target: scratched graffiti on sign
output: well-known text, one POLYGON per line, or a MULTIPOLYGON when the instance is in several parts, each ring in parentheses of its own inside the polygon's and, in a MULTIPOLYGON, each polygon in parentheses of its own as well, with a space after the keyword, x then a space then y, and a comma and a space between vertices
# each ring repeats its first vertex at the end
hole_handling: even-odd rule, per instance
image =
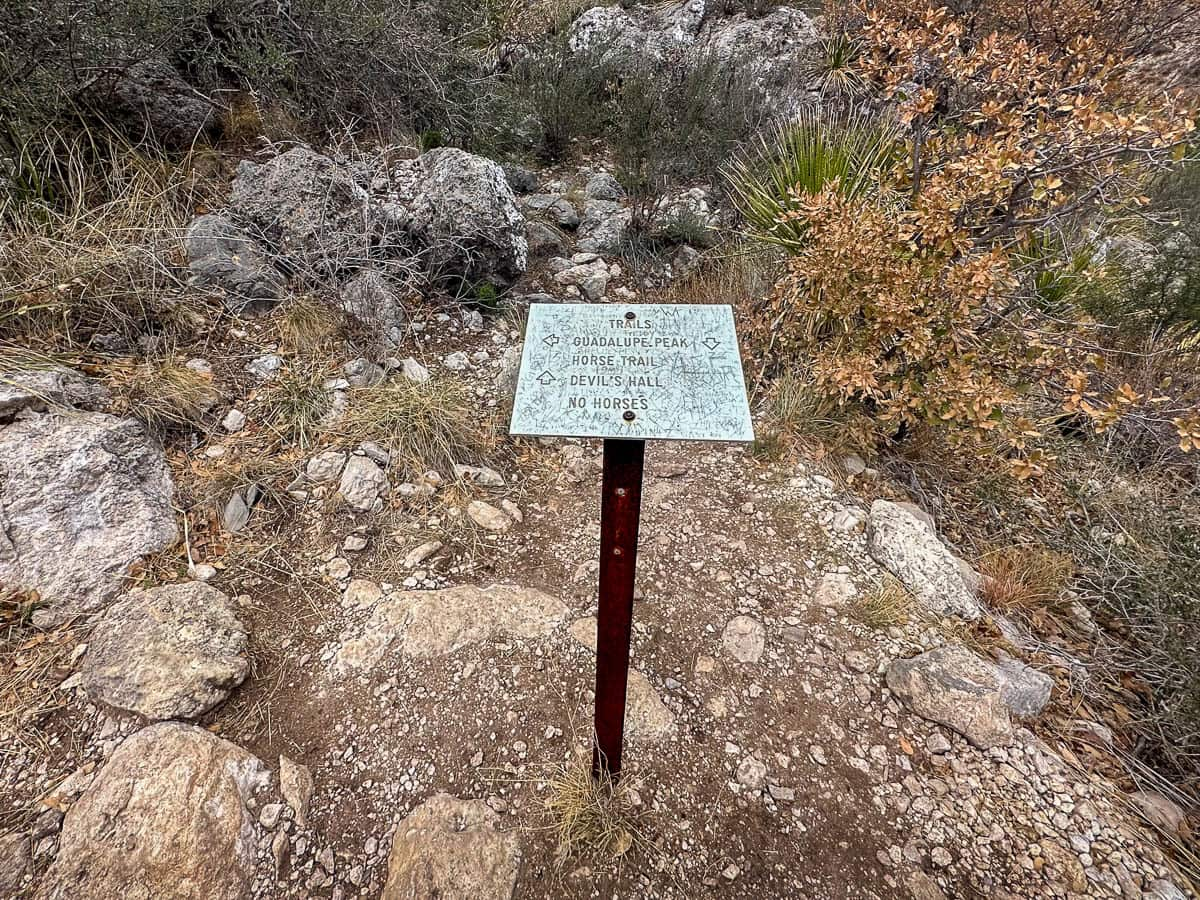
POLYGON ((721 305, 532 304, 530 310, 510 429, 510 434, 671 440, 752 441, 753 434, 731 306, 721 305))

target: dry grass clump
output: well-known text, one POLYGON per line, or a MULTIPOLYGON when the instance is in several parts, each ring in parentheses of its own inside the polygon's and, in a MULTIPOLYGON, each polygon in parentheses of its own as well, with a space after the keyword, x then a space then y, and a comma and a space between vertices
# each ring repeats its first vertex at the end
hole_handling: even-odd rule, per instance
POLYGON ((343 324, 340 314, 319 298, 312 295, 301 295, 284 304, 278 323, 283 348, 290 353, 306 353, 316 351, 330 346, 339 334, 343 324))
POLYGON ((778 261, 773 253, 743 244, 734 244, 718 255, 706 256, 700 266, 685 277, 674 279, 664 288, 658 303, 731 304, 737 309, 756 301, 769 291, 775 279, 778 261))
POLYGON ((265 448, 247 446, 234 455, 228 454, 214 463, 205 473, 199 488, 200 499, 216 507, 222 504, 234 493, 244 493, 253 487, 264 499, 281 506, 288 498, 286 488, 296 477, 304 462, 300 454, 287 452, 271 452, 265 448))
POLYGON ((913 617, 917 610, 914 598, 898 580, 888 574, 878 588, 864 595, 855 603, 854 614, 859 621, 871 628, 881 630, 890 627, 904 625, 913 617))
POLYGON ((985 576, 980 591, 981 599, 991 608, 1005 612, 1038 609, 1054 605, 1060 598, 1073 572, 1073 561, 1068 557, 1037 546, 1017 545, 989 552, 979 560, 978 569, 985 576))
POLYGON ((86 134, 70 137, 52 134, 43 137, 37 149, 23 148, 0 202, 0 223, 6 238, 0 245, 0 340, 17 344, 64 348, 90 345, 96 338, 133 344, 141 334, 193 336, 205 317, 195 298, 180 302, 186 276, 178 267, 179 235, 208 190, 188 166, 148 156, 110 136, 86 134))
POLYGON ((107 370, 105 381, 114 398, 114 407, 120 412, 138 418, 155 430, 199 427, 203 419, 219 398, 213 385, 211 375, 188 367, 179 358, 116 363, 107 370))
POLYGON ((7 345, 0 344, 0 372, 11 373, 21 373, 53 371, 61 368, 63 363, 54 357, 26 347, 7 345))
POLYGON ((323 386, 329 375, 321 367, 314 366, 289 369, 264 389, 259 397, 259 418, 283 443, 303 448, 311 446, 317 434, 326 424, 331 411, 331 393, 323 386))
POLYGON ((598 780, 593 778, 589 756, 576 755, 549 779, 549 795, 544 804, 558 841, 557 854, 560 862, 579 854, 603 860, 612 860, 621 857, 642 840, 639 830, 632 788, 627 780, 614 782, 606 773, 598 780))
POLYGON ((452 379, 434 378, 421 384, 402 377, 371 387, 361 388, 351 393, 348 412, 340 424, 341 434, 355 441, 372 440, 389 447, 409 471, 420 472, 431 469, 444 473, 452 473, 454 464, 477 458, 489 450, 495 440, 490 417, 483 416, 463 384, 452 379))
POLYGON ((848 410, 839 407, 834 399, 820 391, 808 373, 802 370, 784 372, 771 383, 763 400, 766 416, 755 444, 756 452, 767 458, 780 458, 790 448, 797 444, 820 455, 827 452, 845 452, 864 449, 867 445, 865 433, 848 410))
POLYGON ((26 742, 37 735, 27 732, 39 719, 63 705, 58 686, 67 675, 76 641, 75 631, 69 626, 62 626, 53 631, 36 631, 30 627, 30 616, 42 602, 37 593, 32 591, 0 589, 0 755, 15 742, 26 742))

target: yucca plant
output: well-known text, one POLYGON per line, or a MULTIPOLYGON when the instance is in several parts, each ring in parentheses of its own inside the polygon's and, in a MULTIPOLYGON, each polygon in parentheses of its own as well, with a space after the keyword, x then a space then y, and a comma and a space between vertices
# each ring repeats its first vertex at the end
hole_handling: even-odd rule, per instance
POLYGON ((738 209, 756 236, 787 249, 803 245, 808 226, 800 213, 805 199, 834 184, 844 196, 854 198, 869 195, 881 190, 882 174, 894 158, 900 145, 898 128, 890 121, 872 122, 857 114, 832 118, 824 117, 819 109, 807 109, 793 122, 777 127, 772 134, 761 139, 757 146, 731 161, 724 173, 738 209))
POLYGON ((813 72, 820 86, 822 94, 829 93, 855 94, 865 88, 865 81, 857 65, 861 52, 861 44, 855 37, 843 31, 839 31, 823 39, 820 45, 820 53, 813 72))
POLYGON ((1061 235, 1044 231, 1033 233, 1014 250, 1015 268, 1026 273, 1034 301, 1040 309, 1053 315, 1066 315, 1090 281, 1098 279, 1104 275, 1093 266, 1096 254, 1095 245, 1085 242, 1073 248, 1061 235))

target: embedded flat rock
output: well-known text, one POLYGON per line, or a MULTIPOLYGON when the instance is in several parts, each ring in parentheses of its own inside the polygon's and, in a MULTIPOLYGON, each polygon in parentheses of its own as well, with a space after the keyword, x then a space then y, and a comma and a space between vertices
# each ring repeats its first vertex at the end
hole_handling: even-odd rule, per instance
MULTIPOLYGON (((665 704, 648 678, 636 668, 630 668, 628 674, 625 720, 627 736, 651 743, 658 742, 672 734, 675 729, 675 716, 665 704)), ((567 633, 579 644, 594 653, 597 649, 597 621, 595 617, 584 617, 571 623, 567 633)))
POLYGON ((335 671, 367 668, 377 663, 389 647, 412 657, 430 657, 444 655, 500 634, 521 638, 536 638, 547 634, 566 618, 569 609, 562 601, 541 591, 507 584, 498 584, 487 587, 463 586, 431 591, 408 591, 387 597, 379 602, 360 633, 344 641, 334 660, 335 671))
POLYGON ((919 715, 954 729, 976 746, 985 749, 1009 744, 1013 736, 1013 728, 1003 693, 1003 682, 995 666, 960 645, 946 645, 910 658, 893 661, 886 672, 887 687, 919 715))
POLYGON ((85 688, 92 699, 152 719, 193 718, 203 714, 223 700, 247 676, 248 664, 246 657, 247 633, 230 598, 204 583, 192 582, 129 592, 108 608, 92 634, 82 671, 85 688))
POLYGON ((521 859, 519 840, 515 833, 497 830, 498 815, 482 801, 460 799, 440 792, 423 803, 398 824, 388 861, 388 877, 380 900, 507 900, 513 896, 521 859))
POLYGON ((175 900, 240 900, 251 897, 256 858, 257 825, 246 805, 253 791, 269 783, 269 774, 257 757, 203 729, 179 723, 159 723, 137 732, 118 747, 90 787, 65 816, 57 857, 40 885, 38 900, 146 900, 169 897, 175 900))

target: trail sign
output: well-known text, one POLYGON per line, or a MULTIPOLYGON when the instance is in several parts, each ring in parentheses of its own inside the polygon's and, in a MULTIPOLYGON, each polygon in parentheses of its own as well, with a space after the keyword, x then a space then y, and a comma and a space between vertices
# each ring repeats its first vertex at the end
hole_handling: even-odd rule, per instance
POLYGON ((731 307, 724 305, 651 305, 533 304, 530 310, 510 429, 511 434, 638 439, 678 439, 716 441, 751 441, 753 436, 731 307))
POLYGON ((601 496, 601 533, 593 775, 620 776, 645 440, 752 441, 753 433, 732 311, 730 306, 700 305, 533 304, 530 309, 509 434, 590 437, 605 439, 601 496))

